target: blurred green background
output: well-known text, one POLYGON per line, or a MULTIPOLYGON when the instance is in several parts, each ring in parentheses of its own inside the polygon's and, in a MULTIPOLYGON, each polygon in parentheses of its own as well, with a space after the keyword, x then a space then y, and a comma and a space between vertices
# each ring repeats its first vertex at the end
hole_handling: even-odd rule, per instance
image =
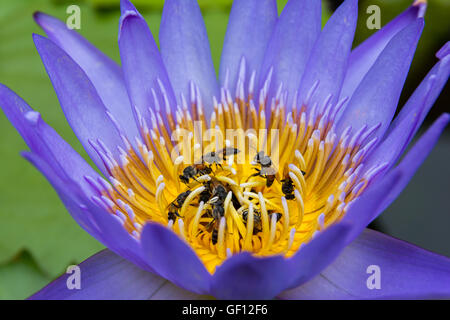
MULTIPOLYGON (((65 271, 68 265, 80 262, 102 248, 100 244, 83 231, 70 217, 52 189, 39 172, 20 157, 19 152, 27 147, 1 111, 0 114, 0 299, 24 299, 65 271)), ((119 61, 118 50, 116 42, 119 13, 118 0, 87 0, 83 1, 41 0, 0 0, 0 82, 13 89, 33 107, 41 113, 46 122, 54 128, 79 152, 85 156, 85 153, 66 122, 53 89, 31 39, 32 32, 44 34, 34 23, 31 15, 38 10, 51 14, 63 20, 67 18, 66 9, 69 4, 78 4, 81 9, 81 28, 80 33, 115 60, 119 61)), ((450 242, 446 226, 450 225, 449 207, 444 193, 449 189, 448 163, 450 159, 450 138, 447 134, 418 173, 409 187, 381 219, 376 221, 375 227, 432 250, 450 255, 450 242), (432 209, 428 204, 432 200, 434 204, 432 209), (438 179, 444 180, 435 185, 438 179)), ((408 97, 436 60, 434 54, 449 38, 450 24, 448 18, 450 10, 450 0, 431 0, 426 17, 427 23, 402 96, 402 102, 408 97)), ((232 0, 199 0, 205 19, 216 69, 217 70, 232 0)), ((356 39, 357 44, 374 32, 365 27, 365 11, 368 5, 376 4, 381 7, 382 26, 410 5, 410 0, 360 1, 360 16, 356 39)), ((134 2, 146 18, 155 36, 158 32, 163 0, 135 0, 134 2)), ((448 91, 443 92, 427 121, 431 121, 439 114, 448 109, 449 98, 448 91)), ((324 10, 334 9, 339 1, 324 1, 324 10)), ((279 1, 280 10, 287 1, 279 1)))

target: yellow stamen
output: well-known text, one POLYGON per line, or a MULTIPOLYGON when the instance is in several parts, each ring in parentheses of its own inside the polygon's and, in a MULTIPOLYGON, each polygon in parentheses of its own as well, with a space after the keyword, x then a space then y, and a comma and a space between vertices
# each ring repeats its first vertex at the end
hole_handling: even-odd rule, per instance
POLYGON ((136 139, 137 149, 120 150, 120 159, 113 159, 112 154, 99 149, 99 153, 108 164, 109 180, 113 186, 103 192, 102 198, 111 212, 124 221, 124 228, 138 238, 146 222, 151 221, 166 225, 190 245, 211 273, 229 257, 242 251, 248 251, 257 256, 280 254, 289 257, 317 234, 342 219, 349 207, 366 189, 371 179, 363 174, 374 168, 362 168, 369 144, 358 145, 359 137, 348 128, 340 137, 333 132, 333 119, 317 111, 309 113, 309 106, 297 105, 291 113, 285 106, 286 97, 281 87, 276 99, 270 98, 267 86, 256 101, 251 100, 255 93, 240 80, 237 99, 233 100, 230 92, 224 87, 220 101, 214 100, 213 110, 209 123, 204 112, 199 88, 192 84, 190 106, 183 97, 182 106, 171 110, 164 100, 165 113, 150 112, 150 119, 141 120, 141 137, 136 139), (239 130, 232 136, 227 136, 227 129, 239 130), (178 141, 169 140, 172 134, 178 141))

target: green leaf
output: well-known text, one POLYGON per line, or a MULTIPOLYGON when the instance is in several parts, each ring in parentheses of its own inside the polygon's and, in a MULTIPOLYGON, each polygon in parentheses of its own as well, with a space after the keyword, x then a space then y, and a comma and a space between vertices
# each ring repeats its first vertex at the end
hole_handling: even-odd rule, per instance
POLYGON ((11 262, 3 266, 0 266, 0 300, 7 299, 24 299, 32 295, 46 285, 52 278, 43 274, 39 269, 29 253, 23 252, 20 256, 16 258, 11 262))
MULTIPOLYGON (((24 249, 30 252, 37 264, 49 277, 54 278, 64 270, 66 266, 83 260, 101 249, 103 246, 81 229, 70 216, 58 198, 54 190, 37 170, 19 156, 19 152, 27 148, 21 138, 2 113, 0 113, 0 155, 1 159, 0 176, 0 262, 3 265, 9 261, 20 251, 24 249)), ((21 95, 32 107, 40 112, 45 120, 52 126, 71 144, 80 152, 85 153, 66 122, 52 87, 33 44, 31 33, 40 31, 32 19, 32 13, 38 9, 65 18, 65 6, 51 6, 48 1, 22 0, 2 2, 0 17, 0 81, 21 95)), ((84 7, 83 11, 86 15, 86 25, 91 25, 90 30, 100 38, 104 27, 103 18, 90 19, 88 14, 89 10, 84 7)), ((115 43, 117 28, 109 23, 111 35, 111 48, 115 43)))

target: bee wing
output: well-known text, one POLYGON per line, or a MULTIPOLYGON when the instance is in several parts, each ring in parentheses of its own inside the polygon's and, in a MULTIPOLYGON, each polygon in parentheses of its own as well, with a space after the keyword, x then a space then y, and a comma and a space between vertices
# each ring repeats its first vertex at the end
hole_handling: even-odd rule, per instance
POLYGON ((213 229, 216 223, 216 221, 217 220, 213 219, 205 226, 205 229, 209 232, 211 232, 213 229))
POLYGON ((209 161, 211 157, 211 153, 207 153, 207 154, 202 155, 202 161, 211 162, 209 161))
POLYGON ((216 196, 212 197, 210 200, 209 199, 207 203, 210 204, 217 202, 219 198, 218 196, 216 196))
POLYGON ((214 152, 214 156, 212 151, 202 156, 203 161, 208 162, 206 163, 210 163, 219 162, 220 160, 219 156, 218 158, 217 152, 214 152))
POLYGON ((263 175, 274 175, 276 174, 276 170, 272 167, 263 167, 262 169, 261 167, 260 174, 263 175))

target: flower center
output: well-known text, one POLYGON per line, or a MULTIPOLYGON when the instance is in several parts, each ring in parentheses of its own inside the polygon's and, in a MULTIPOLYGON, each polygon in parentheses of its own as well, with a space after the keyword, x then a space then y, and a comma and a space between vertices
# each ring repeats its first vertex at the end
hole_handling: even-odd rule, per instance
POLYGON ((333 131, 334 118, 346 100, 333 105, 328 100, 307 110, 307 102, 300 106, 293 102, 292 112, 286 113, 286 95, 279 92, 273 100, 267 101, 267 81, 259 96, 258 113, 253 98, 254 73, 246 91, 242 81, 238 82, 237 99, 232 99, 228 90, 223 88, 220 102, 214 101, 214 110, 208 123, 205 119, 199 91, 192 83, 190 108, 184 99, 174 115, 167 105, 164 120, 160 112, 151 111, 150 128, 146 120, 139 116, 142 138, 137 138, 137 150, 129 144, 128 150, 121 150, 120 161, 116 161, 103 145, 94 146, 109 171, 111 186, 106 185, 100 200, 134 237, 139 238, 143 225, 150 220, 165 225, 190 244, 211 273, 229 256, 245 250, 259 256, 281 254, 289 258, 316 234, 342 218, 348 207, 365 189, 371 180, 386 167, 364 168, 362 161, 377 141, 369 138, 378 127, 365 128, 353 133, 349 127, 339 138, 333 131))

